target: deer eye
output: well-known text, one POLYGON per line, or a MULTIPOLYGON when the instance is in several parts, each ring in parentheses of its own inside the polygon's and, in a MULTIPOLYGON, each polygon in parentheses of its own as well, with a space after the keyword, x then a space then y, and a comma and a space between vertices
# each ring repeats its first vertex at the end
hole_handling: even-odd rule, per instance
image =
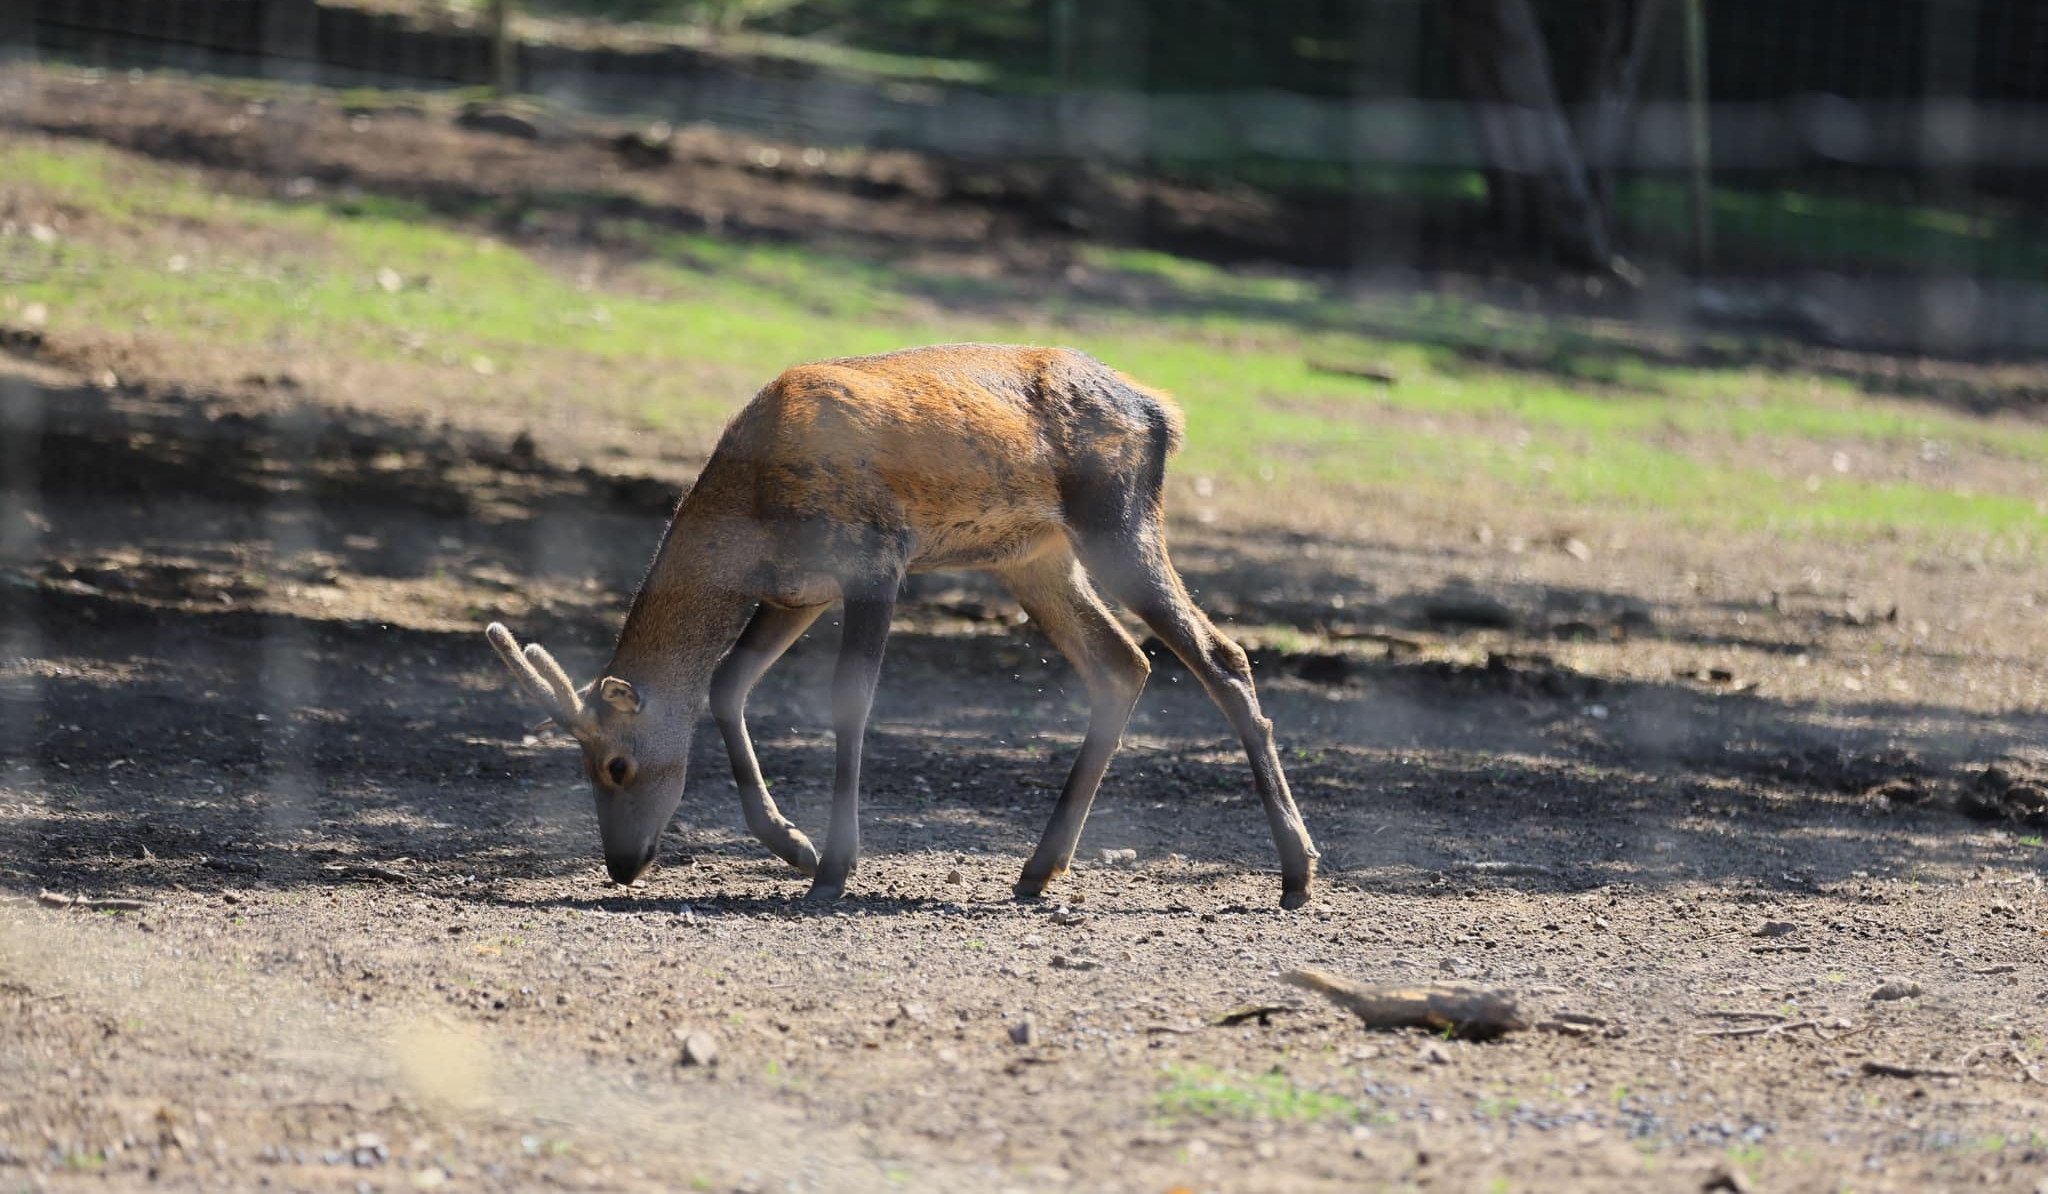
POLYGON ((633 774, 633 764, 623 756, 612 756, 603 766, 612 786, 623 788, 627 783, 633 774))

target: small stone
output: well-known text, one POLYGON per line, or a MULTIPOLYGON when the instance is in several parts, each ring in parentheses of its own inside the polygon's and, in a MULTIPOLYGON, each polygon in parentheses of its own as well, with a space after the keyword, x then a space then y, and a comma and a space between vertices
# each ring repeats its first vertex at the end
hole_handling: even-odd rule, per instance
POLYGON ((1792 922, 1780 921, 1766 921, 1754 931, 1754 936, 1772 938, 1788 936, 1796 932, 1799 927, 1792 922))
POLYGON ((1107 848, 1100 850, 1099 855, 1102 864, 1108 866, 1130 866, 1135 865, 1137 858, 1137 851, 1132 848, 1112 849, 1107 848))
POLYGON ((898 1005, 899 1015, 904 1019, 917 1023, 923 1023, 929 1019, 929 1013, 925 1006, 916 1002, 903 1002, 898 1005))
POLYGON ((1581 562, 1589 561, 1592 556, 1592 549, 1583 541, 1575 537, 1566 537, 1559 544, 1560 548, 1564 553, 1581 562))
POLYGON ((1596 917, 1592 923, 1592 927, 1596 930, 1605 931, 1611 928, 1610 922, 1605 917, 1596 917))
POLYGON ((1027 1013, 1020 1021, 1009 1028, 1009 1036, 1013 1043, 1022 1046, 1032 1046, 1038 1042, 1038 1031, 1034 1017, 1027 1013))
POLYGON ((1048 919, 1054 924, 1064 926, 1074 926, 1086 922, 1089 918, 1087 914, 1071 909, 1058 909, 1051 913, 1048 919))
POLYGON ((1451 1057, 1439 1042, 1431 1041, 1424 1044, 1420 1050, 1418 1056, 1419 1061, 1428 1065, 1445 1065, 1449 1063, 1451 1057))
POLYGON ((708 1034, 700 1032, 691 1032, 682 1035, 682 1049, 680 1063, 685 1066, 695 1066, 708 1067, 717 1063, 718 1047, 715 1039, 708 1034))
POLYGON ((949 884, 958 885, 964 883, 964 877, 961 871, 957 869, 954 869, 949 871, 945 878, 945 882, 949 884))
POLYGON ((1889 978, 1869 995, 1871 1001, 1893 1001, 1917 997, 1923 993, 1919 984, 1900 978, 1889 978))

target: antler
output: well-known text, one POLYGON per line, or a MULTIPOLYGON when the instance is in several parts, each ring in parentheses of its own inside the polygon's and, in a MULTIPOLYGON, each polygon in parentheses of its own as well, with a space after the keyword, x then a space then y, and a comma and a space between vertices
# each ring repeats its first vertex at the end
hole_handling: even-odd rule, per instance
POLYGON ((522 650, 508 628, 501 623, 493 622, 486 628, 486 636, 504 661, 509 670, 553 711, 553 720, 575 735, 590 720, 580 696, 557 661, 539 643, 529 643, 522 650))

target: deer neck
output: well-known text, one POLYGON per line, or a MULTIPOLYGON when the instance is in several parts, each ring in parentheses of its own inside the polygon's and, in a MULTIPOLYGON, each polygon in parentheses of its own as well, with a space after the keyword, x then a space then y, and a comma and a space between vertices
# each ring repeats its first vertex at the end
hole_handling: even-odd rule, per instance
POLYGON ((719 516, 700 483, 674 517, 628 615, 606 672, 661 693, 687 721, 692 723, 705 705, 713 672, 745 626, 758 602, 751 583, 761 549, 748 519, 719 516))

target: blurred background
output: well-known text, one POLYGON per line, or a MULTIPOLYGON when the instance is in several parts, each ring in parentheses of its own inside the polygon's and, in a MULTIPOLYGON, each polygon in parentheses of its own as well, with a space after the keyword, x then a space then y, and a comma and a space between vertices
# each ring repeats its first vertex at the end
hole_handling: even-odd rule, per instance
MULTIPOLYGON (((1824 342, 1979 354, 2039 349, 2048 319, 2037 285, 2048 263, 2039 211, 2047 160, 2048 13, 2022 0, 1893 0, 1791 5, 1749 0, 1406 0, 1218 2, 687 0, 366 0, 358 5, 289 0, 37 0, 9 6, 8 54, 58 64, 312 85, 361 93, 342 101, 366 119, 415 117, 421 100, 497 96, 526 113, 470 113, 468 125, 523 139, 587 138, 604 121, 633 126, 614 146, 617 168, 647 172, 707 153, 689 134, 709 130, 764 143, 720 147, 759 180, 873 199, 985 210, 993 233, 1071 239, 1105 252, 1153 249, 1207 263, 1293 266, 1322 288, 1431 288, 1439 278, 1515 280, 1524 303, 1593 309, 1697 329, 1766 331, 1824 342)), ((532 217, 654 216, 666 227, 793 239, 888 236, 877 227, 757 226, 745 212, 683 189, 649 211, 622 212, 595 179, 562 174, 532 217)), ((274 138, 251 167, 329 176, 274 138)), ((484 197, 506 189, 472 177, 484 197)))
MULTIPOLYGON (((2001 0, 0 0, 0 898, 0 1089, 0 1165, 252 1185, 255 1170, 302 1188, 468 1185, 734 1189, 1233 1189, 1252 1165, 1285 1190, 1385 1181, 1453 1189, 1740 1188, 1717 1164, 1802 1189, 1873 1173, 1901 1188, 2034 1188, 2045 1148, 2035 1119, 2048 723, 2048 4, 2001 0), (1323 866, 1317 905, 1275 921, 1273 857, 1229 728, 1164 650, 1103 791, 1061 921, 1006 901, 1089 717, 1081 688, 1004 590, 977 576, 917 575, 905 587, 868 745, 863 868, 840 909, 817 911, 742 829, 717 735, 699 733, 691 789, 654 874, 629 892, 605 886, 577 752, 544 735, 478 632, 495 618, 594 677, 674 505, 745 398, 795 362, 960 340, 1070 344, 1178 397, 1189 436, 1167 479, 1174 554, 1201 603, 1246 646, 1323 866), (1300 963, 1555 993, 1576 1027, 1396 1062, 1337 1015, 1201 1029, 1300 963), (1876 1057, 1935 1060, 1927 1097, 1891 1097, 1789 1031, 1853 1019, 1876 1057)), ((749 708, 776 799, 816 839, 831 792, 831 614, 765 680, 749 708)))

